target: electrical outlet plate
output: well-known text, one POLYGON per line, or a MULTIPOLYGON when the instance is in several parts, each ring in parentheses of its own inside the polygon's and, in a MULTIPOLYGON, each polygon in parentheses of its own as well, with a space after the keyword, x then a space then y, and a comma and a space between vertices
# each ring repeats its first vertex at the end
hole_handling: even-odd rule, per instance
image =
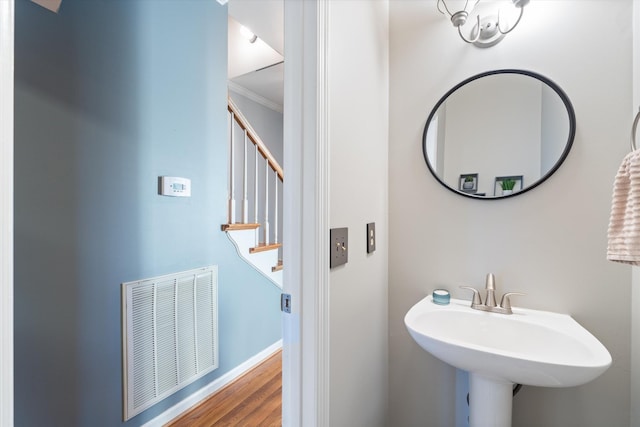
POLYGON ((373 253, 376 249, 375 223, 368 223, 366 226, 367 232, 366 230, 367 238, 367 253, 373 253))
POLYGON ((330 230, 330 268, 333 268, 348 263, 348 228, 335 228, 330 230))

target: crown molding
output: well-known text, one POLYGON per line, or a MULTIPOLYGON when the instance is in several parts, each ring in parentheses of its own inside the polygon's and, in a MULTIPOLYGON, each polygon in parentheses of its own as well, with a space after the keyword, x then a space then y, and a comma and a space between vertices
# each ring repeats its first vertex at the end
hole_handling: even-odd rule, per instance
POLYGON ((275 111, 281 114, 283 113, 283 106, 272 101, 232 81, 228 81, 228 86, 229 90, 237 93, 265 107, 275 111))

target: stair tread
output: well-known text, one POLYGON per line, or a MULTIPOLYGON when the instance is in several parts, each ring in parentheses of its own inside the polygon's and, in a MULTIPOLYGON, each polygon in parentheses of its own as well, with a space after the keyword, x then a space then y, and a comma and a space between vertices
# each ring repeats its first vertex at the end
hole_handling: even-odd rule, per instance
POLYGON ((259 228, 261 224, 253 223, 243 223, 245 224, 237 223, 234 223, 230 224, 222 224, 221 227, 222 231, 244 230, 255 229, 259 228))
POLYGON ((279 248, 283 245, 280 243, 274 243, 266 244, 262 243, 257 246, 249 249, 249 252, 252 253, 261 252, 270 250, 274 250, 279 248))
POLYGON ((283 270, 283 261, 281 260, 279 260, 277 265, 272 267, 271 270, 273 272, 275 272, 283 270))

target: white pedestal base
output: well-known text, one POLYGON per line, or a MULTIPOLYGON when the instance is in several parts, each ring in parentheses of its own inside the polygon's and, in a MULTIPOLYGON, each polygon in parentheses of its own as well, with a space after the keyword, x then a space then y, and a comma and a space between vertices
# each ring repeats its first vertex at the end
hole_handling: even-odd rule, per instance
POLYGON ((513 392, 513 383, 485 377, 478 374, 469 373, 469 427, 511 427, 513 392))

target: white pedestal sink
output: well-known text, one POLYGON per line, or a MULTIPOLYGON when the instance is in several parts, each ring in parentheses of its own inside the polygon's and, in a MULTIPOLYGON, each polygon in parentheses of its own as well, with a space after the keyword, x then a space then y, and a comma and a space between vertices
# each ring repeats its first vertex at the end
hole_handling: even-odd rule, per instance
POLYGON ((405 324, 414 340, 424 349, 443 361, 455 367, 469 372, 470 416, 470 427, 511 427, 511 421, 513 384, 518 384, 548 387, 569 387, 584 384, 598 377, 611 365, 612 359, 606 348, 592 335, 568 315, 513 307, 513 314, 507 315, 470 309, 470 301, 452 299, 449 305, 436 305, 430 295, 412 307, 405 316, 405 324))

